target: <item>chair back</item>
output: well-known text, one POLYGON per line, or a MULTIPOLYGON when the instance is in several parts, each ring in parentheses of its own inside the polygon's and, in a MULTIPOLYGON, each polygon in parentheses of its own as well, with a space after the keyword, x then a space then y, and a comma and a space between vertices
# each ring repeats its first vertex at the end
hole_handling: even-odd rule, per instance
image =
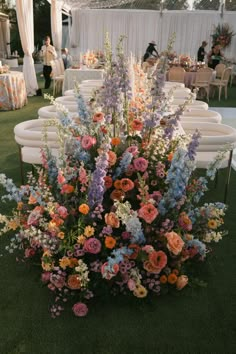
POLYGON ((184 68, 180 67, 173 67, 169 69, 168 75, 168 79, 169 81, 182 82, 182 83, 184 82, 185 72, 184 68))
POLYGON ((228 84, 229 80, 231 76, 232 68, 230 67, 226 67, 228 68, 225 68, 222 74, 222 76, 221 80, 226 84, 228 84))
POLYGON ((210 83, 211 79, 212 81, 213 69, 209 68, 201 68, 197 71, 196 76, 195 84, 196 83, 210 83))
POLYGON ((215 68, 216 74, 216 78, 221 78, 224 70, 226 67, 226 65, 222 63, 218 63, 220 64, 217 64, 215 68))
POLYGON ((64 63, 62 58, 60 58, 56 61, 58 61, 58 65, 60 73, 60 75, 64 75, 65 68, 64 63))
POLYGON ((58 68, 58 65, 56 64, 56 60, 52 60, 50 63, 52 68, 52 72, 51 74, 53 79, 54 79, 60 75, 58 68))

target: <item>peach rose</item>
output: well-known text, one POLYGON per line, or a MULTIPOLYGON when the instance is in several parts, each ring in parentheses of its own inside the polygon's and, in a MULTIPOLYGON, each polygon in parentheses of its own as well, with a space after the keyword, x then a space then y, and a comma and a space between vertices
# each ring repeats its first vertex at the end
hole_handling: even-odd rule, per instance
POLYGON ((111 212, 106 214, 105 215, 105 221, 107 225, 109 225, 114 228, 119 228, 120 224, 120 222, 115 213, 111 212))
POLYGON ((134 184, 133 181, 127 178, 122 178, 120 182, 121 182, 121 189, 125 192, 127 192, 133 189, 134 188, 134 184))
POLYGON ((124 198, 125 194, 122 190, 119 190, 115 189, 115 191, 114 189, 110 195, 110 197, 112 200, 116 200, 120 201, 124 198))
POLYGON ((152 205, 154 204, 149 203, 144 205, 139 209, 138 213, 139 217, 145 220, 146 223, 151 224, 158 215, 159 213, 157 209, 152 205))
POLYGON ((149 254, 149 261, 153 267, 154 270, 155 268, 155 273, 160 273, 161 270, 166 266, 167 262, 167 256, 164 252, 160 250, 161 251, 154 251, 149 254))
POLYGON ((70 289, 75 290, 80 289, 81 287, 81 283, 79 279, 78 275, 74 274, 68 276, 67 285, 70 289))
POLYGON ((178 277, 176 282, 176 286, 177 290, 180 290, 184 288, 188 283, 188 277, 186 275, 182 275, 178 277))
POLYGON ((184 245, 184 242, 180 236, 176 233, 172 231, 173 232, 166 233, 165 235, 167 239, 167 247, 171 253, 172 252, 174 255, 178 255, 182 250, 184 245))
POLYGON ((104 114, 101 112, 97 112, 99 113, 95 113, 93 117, 93 122, 99 123, 103 121, 104 119, 104 114))
POLYGON ((109 152, 108 150, 108 159, 109 167, 113 166, 116 162, 117 161, 117 157, 115 153, 114 152, 110 150, 109 152))

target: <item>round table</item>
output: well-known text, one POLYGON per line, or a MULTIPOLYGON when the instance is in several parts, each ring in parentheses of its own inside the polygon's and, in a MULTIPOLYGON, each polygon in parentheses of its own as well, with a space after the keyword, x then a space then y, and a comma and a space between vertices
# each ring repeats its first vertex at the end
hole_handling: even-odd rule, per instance
POLYGON ((22 72, 10 71, 12 72, 0 74, 0 110, 13 110, 21 108, 27 103, 27 95, 24 77, 22 72))

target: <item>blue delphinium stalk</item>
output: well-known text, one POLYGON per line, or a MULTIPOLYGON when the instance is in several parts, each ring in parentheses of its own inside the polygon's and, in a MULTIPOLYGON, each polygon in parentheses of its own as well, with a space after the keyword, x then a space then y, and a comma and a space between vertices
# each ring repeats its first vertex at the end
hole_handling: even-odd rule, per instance
POLYGON ((192 136, 192 138, 190 142, 187 147, 187 156, 188 156, 190 160, 195 160, 196 152, 196 150, 199 145, 199 140, 201 136, 200 132, 198 131, 196 131, 192 136))
POLYGON ((182 198, 182 196, 186 194, 186 188, 188 181, 195 166, 193 162, 189 158, 186 153, 186 151, 182 148, 178 148, 174 155, 165 183, 169 186, 158 206, 159 210, 162 215, 165 215, 169 209, 174 209, 178 201, 182 198))
POLYGON ((126 151, 122 156, 122 158, 119 164, 119 165, 116 169, 113 176, 113 180, 114 180, 119 177, 122 173, 126 171, 132 160, 133 156, 131 153, 126 151))
POLYGON ((90 115, 88 111, 85 103, 84 100, 83 96, 78 92, 77 96, 78 104, 78 112, 80 121, 82 125, 88 126, 91 122, 90 115))

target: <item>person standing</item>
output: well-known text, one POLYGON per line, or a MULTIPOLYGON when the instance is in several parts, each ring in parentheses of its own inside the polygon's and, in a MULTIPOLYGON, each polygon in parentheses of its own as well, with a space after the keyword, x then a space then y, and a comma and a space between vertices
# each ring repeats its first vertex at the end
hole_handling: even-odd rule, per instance
POLYGON ((51 71, 52 73, 51 61, 57 58, 57 54, 55 48, 50 44, 51 40, 49 36, 46 36, 44 40, 44 44, 41 49, 41 55, 43 59, 43 73, 45 80, 45 87, 43 88, 47 89, 50 87, 51 81, 51 71))
POLYGON ((63 48, 61 51, 61 56, 63 60, 64 66, 65 69, 70 68, 72 65, 72 58, 70 54, 69 53, 67 48, 63 48))
POLYGON ((213 45, 211 50, 208 54, 208 66, 213 69, 215 69, 216 65, 218 65, 220 62, 224 57, 223 53, 221 51, 221 46, 218 44, 214 44, 216 45, 213 45))
POLYGON ((206 61, 204 59, 206 54, 207 54, 205 50, 205 46, 206 47, 208 43, 205 41, 203 41, 202 44, 198 50, 197 55, 197 60, 198 62, 202 62, 206 61))

